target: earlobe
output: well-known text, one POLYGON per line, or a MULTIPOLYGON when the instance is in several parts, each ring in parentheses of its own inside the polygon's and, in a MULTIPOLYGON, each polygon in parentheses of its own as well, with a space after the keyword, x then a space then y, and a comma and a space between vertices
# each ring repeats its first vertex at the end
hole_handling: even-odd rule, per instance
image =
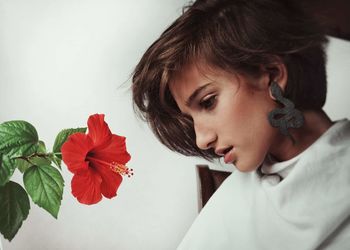
POLYGON ((276 96, 276 89, 278 89, 280 95, 283 95, 285 89, 285 85, 287 85, 282 83, 284 82, 279 82, 275 80, 271 79, 269 83, 269 95, 272 100, 276 101, 279 99, 276 96))
POLYGON ((287 74, 287 70, 285 64, 282 62, 280 61, 269 65, 265 67, 265 69, 269 74, 269 92, 270 98, 276 101, 276 99, 274 95, 271 90, 271 85, 272 83, 276 83, 278 85, 282 92, 284 92, 286 88, 288 75, 287 74))
POLYGON ((269 84, 270 86, 272 82, 276 82, 282 90, 284 92, 286 88, 288 76, 287 69, 285 65, 282 61, 278 61, 278 62, 272 64, 266 67, 266 68, 269 73, 270 79, 269 84))
POLYGON ((272 100, 276 101, 276 98, 273 96, 272 91, 272 87, 271 89, 272 82, 270 82, 269 85, 269 95, 272 100))
POLYGON ((286 80, 284 83, 282 80, 282 82, 271 79, 269 83, 269 94, 271 99, 275 101, 277 100, 276 97, 276 88, 278 85, 278 88, 281 93, 281 95, 283 95, 286 85, 286 80), (274 89, 273 85, 277 85, 274 89))

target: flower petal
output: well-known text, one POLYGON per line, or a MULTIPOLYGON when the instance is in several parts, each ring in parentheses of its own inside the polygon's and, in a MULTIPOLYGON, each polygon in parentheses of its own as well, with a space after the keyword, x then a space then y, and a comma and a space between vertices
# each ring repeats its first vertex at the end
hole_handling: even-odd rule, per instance
POLYGON ((116 135, 113 134, 111 139, 109 142, 104 144, 99 147, 95 147, 91 149, 91 153, 95 159, 96 158, 101 159, 106 162, 113 163, 111 162, 116 162, 124 165, 131 159, 130 155, 127 151, 125 143, 125 137, 116 135))
POLYGON ((97 146, 98 146, 109 141, 112 134, 107 124, 104 120, 104 114, 95 114, 90 116, 87 123, 88 123, 88 135, 91 139, 96 147, 97 146))
POLYGON ((115 196, 116 196, 117 190, 120 185, 122 181, 122 176, 117 173, 116 173, 109 168, 105 166, 98 166, 96 169, 101 177, 102 178, 101 189, 102 194, 107 198, 111 198, 115 196))
POLYGON ((72 173, 76 173, 77 171, 88 168, 88 164, 85 160, 86 155, 93 146, 93 144, 91 140, 86 134, 82 133, 76 133, 69 136, 69 137, 67 141, 61 146, 62 159, 72 173))
POLYGON ((89 168, 88 169, 84 171, 80 171, 76 174, 73 177, 71 182, 72 192, 73 196, 77 198, 79 202, 85 204, 89 205, 94 204, 98 202, 102 199, 101 190, 102 177, 94 170, 95 169, 89 168))

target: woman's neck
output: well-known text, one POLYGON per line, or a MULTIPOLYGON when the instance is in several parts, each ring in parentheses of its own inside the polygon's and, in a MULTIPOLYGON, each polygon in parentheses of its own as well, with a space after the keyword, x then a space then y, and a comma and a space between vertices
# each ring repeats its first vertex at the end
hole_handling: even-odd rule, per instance
POLYGON ((292 135, 295 140, 295 144, 286 136, 279 134, 277 138, 271 147, 269 152, 276 160, 281 161, 285 161, 290 159, 301 153, 311 145, 324 133, 334 124, 323 110, 319 111, 304 111, 303 114, 305 119, 305 123, 301 128, 295 129, 289 129, 290 134, 292 135))

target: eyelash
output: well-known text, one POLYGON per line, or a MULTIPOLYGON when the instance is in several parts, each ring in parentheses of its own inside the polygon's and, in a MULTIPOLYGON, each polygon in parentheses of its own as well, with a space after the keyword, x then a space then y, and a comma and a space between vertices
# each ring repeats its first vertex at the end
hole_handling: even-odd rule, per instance
POLYGON ((199 104, 200 107, 206 110, 210 110, 213 109, 216 103, 217 97, 217 95, 214 95, 210 96, 211 97, 204 99, 206 100, 202 100, 199 104))

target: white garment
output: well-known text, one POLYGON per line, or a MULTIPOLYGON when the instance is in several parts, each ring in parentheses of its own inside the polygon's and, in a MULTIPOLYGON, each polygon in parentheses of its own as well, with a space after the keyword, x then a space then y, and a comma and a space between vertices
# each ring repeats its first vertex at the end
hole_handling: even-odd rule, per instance
POLYGON ((214 194, 202 210, 179 246, 177 250, 212 250, 217 249, 224 250, 228 249, 247 250, 264 249, 275 250, 334 249, 350 249, 350 121, 343 119, 334 124, 315 142, 311 146, 295 157, 285 162, 272 163, 271 159, 266 159, 260 171, 267 175, 259 176, 258 172, 246 173, 235 171, 228 177, 214 194))

